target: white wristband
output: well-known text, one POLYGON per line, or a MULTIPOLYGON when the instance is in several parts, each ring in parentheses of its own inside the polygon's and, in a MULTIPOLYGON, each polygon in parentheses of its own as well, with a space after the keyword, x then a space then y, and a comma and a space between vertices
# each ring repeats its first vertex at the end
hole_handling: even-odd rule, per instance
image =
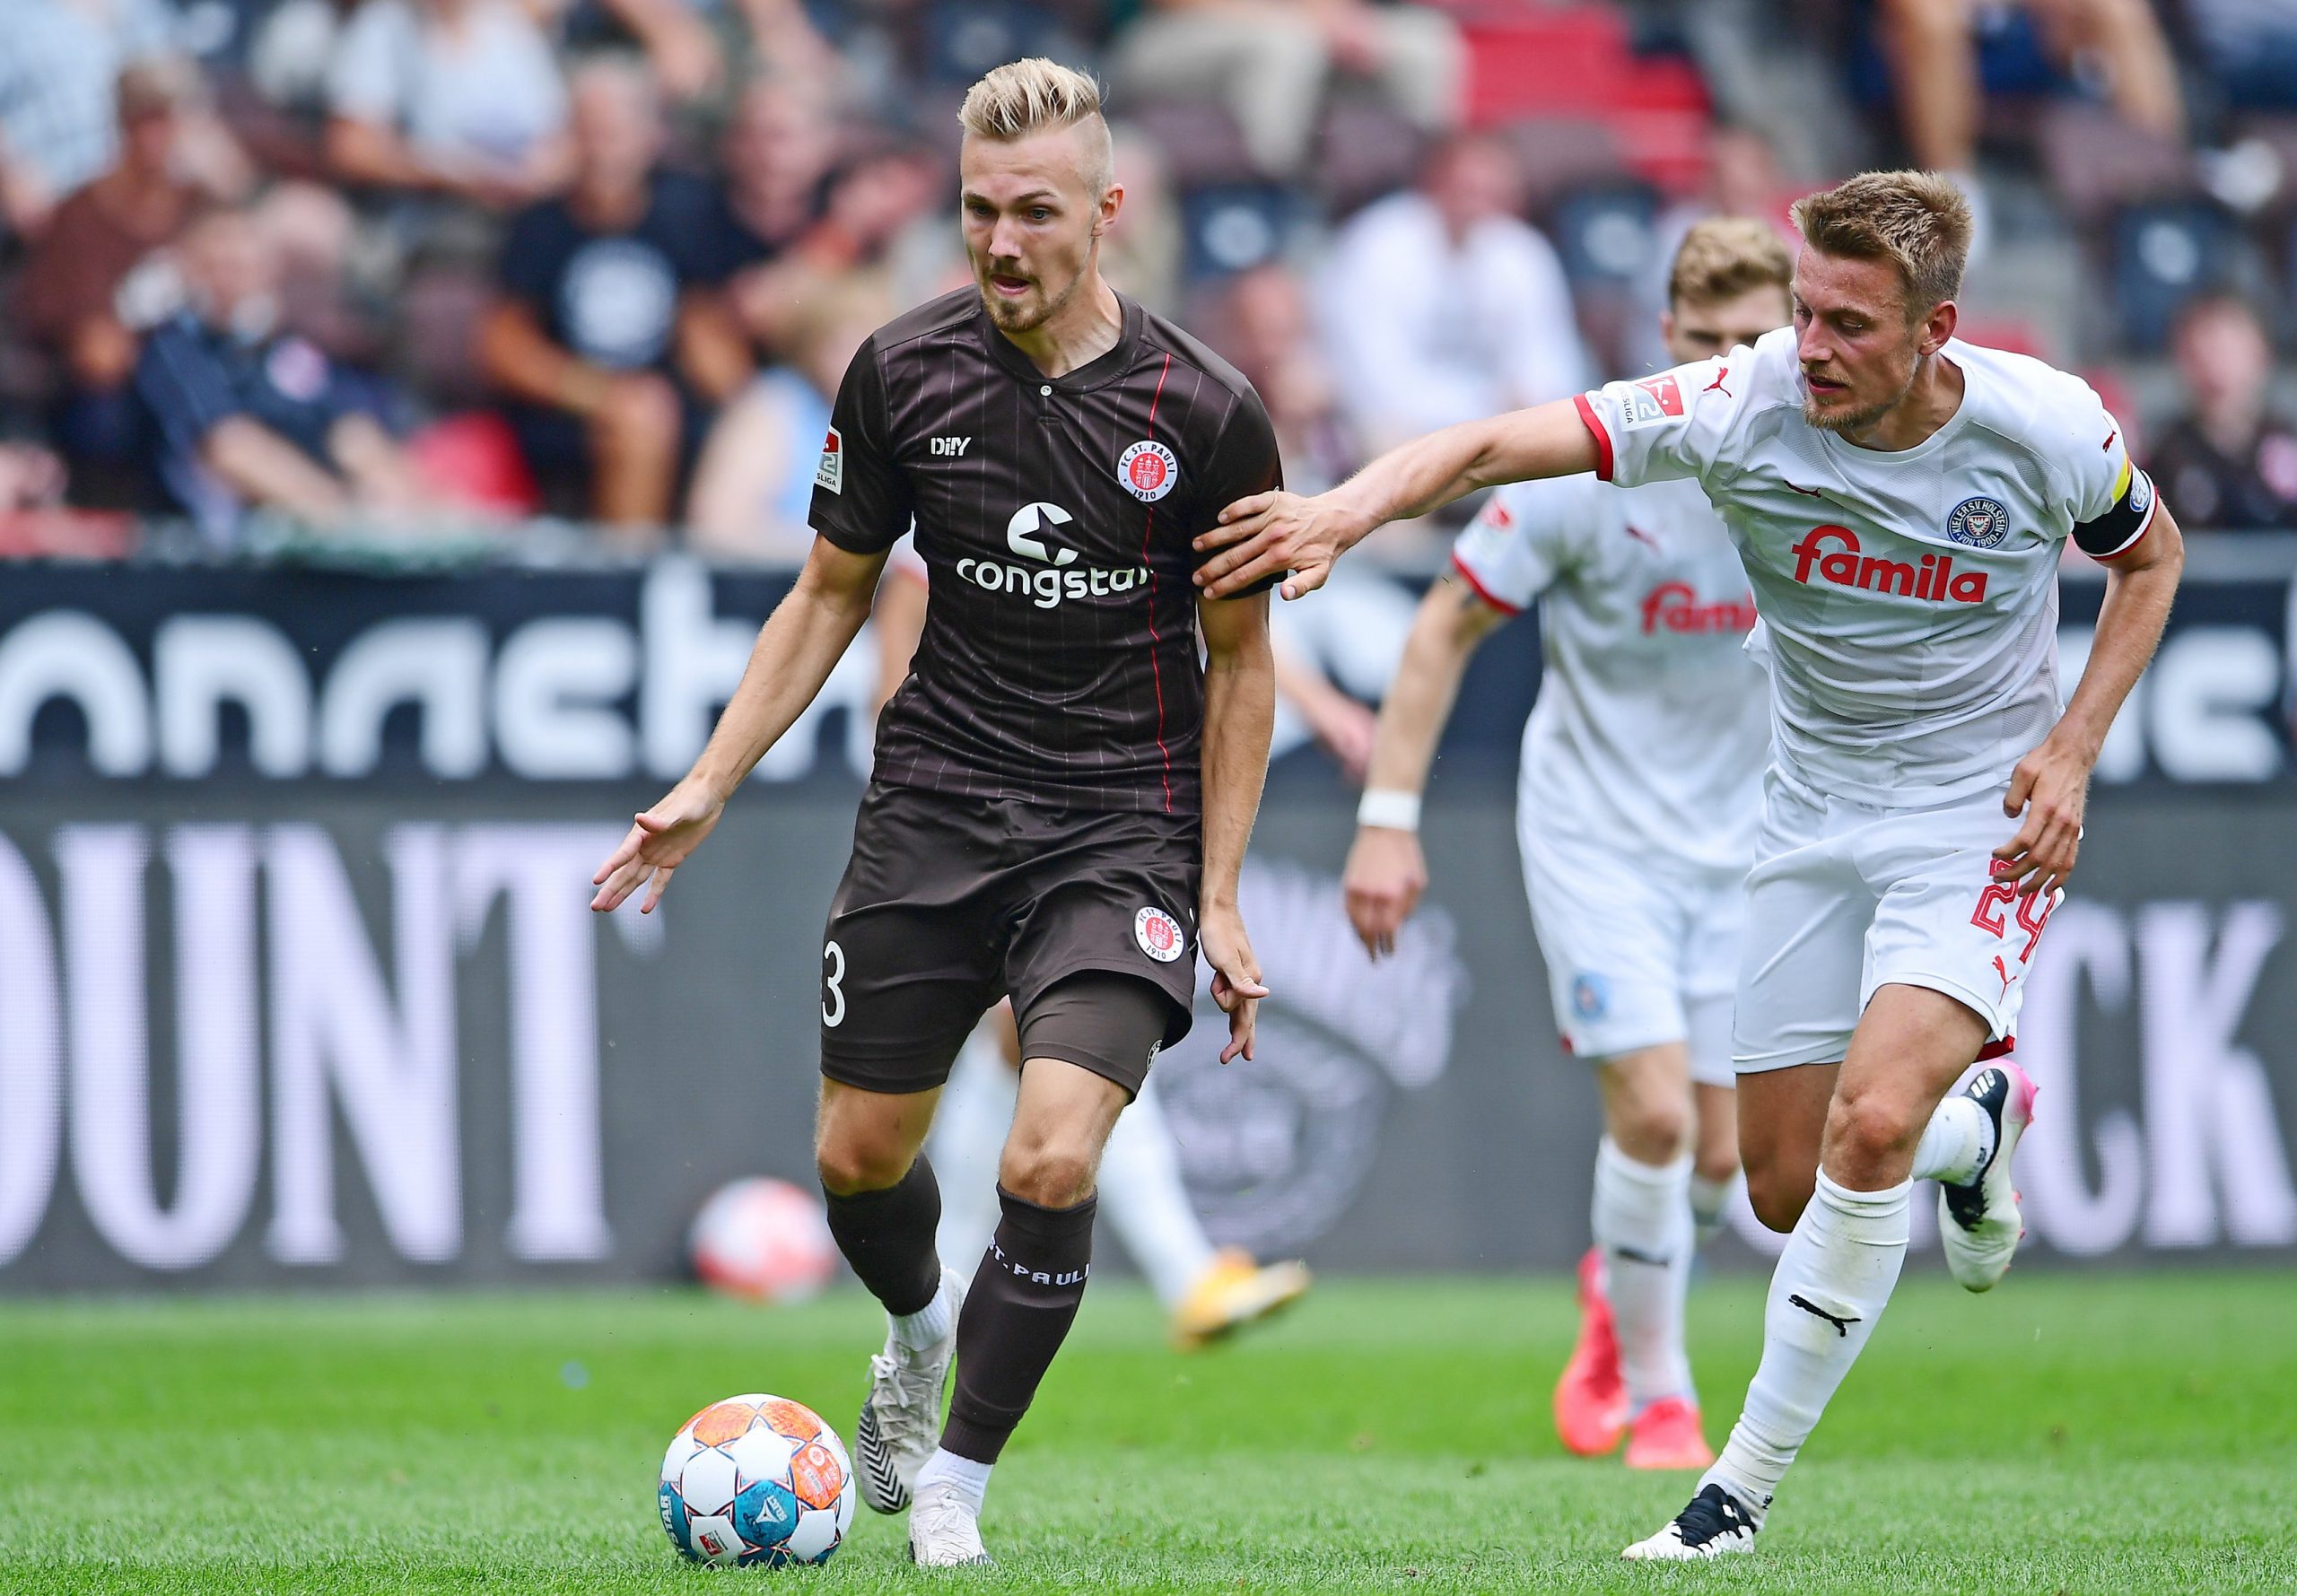
POLYGON ((1367 789, 1362 795, 1357 815, 1358 825, 1414 833, 1419 830, 1422 801, 1420 794, 1404 790, 1367 789))

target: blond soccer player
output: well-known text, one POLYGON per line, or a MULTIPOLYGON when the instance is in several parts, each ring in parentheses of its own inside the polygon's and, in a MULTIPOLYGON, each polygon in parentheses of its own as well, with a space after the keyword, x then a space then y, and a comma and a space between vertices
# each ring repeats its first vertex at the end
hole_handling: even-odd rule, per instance
POLYGON ((1954 337, 1970 214, 1954 186, 1935 173, 1868 173, 1798 202, 1793 327, 1664 374, 1429 435, 1394 450, 1329 494, 1252 494, 1228 508, 1198 579, 1214 594, 1283 571, 1288 597, 1320 585, 1332 560, 1384 521, 1425 512, 1480 486, 1590 471, 1622 485, 1682 477, 1699 483, 1737 542, 1760 616, 1750 644, 1771 672, 1774 738, 1734 1016, 1741 1147, 1754 1211, 1789 1237, 1770 1285, 1762 1357, 1731 1436, 1684 1511, 1627 1557, 1683 1560, 1751 1550, 1783 1477, 1887 1305, 1907 1249, 1912 1181, 1938 1181, 1942 1240, 1953 1277, 1979 1292, 2001 1279, 2023 1233, 2010 1165, 2034 1092, 2007 1055, 2031 956, 2077 856, 2089 779, 2109 726, 2159 642, 2183 563, 2179 532, 2095 394, 2074 376, 1954 337), (2069 536, 2109 571, 2092 652, 2071 700, 2061 700, 2055 640, 2057 564, 2069 536), (1997 1061, 1947 1096, 1978 1060, 1997 1061))
MULTIPOLYGON (((1500 487, 1454 547, 1451 570, 1426 595, 1384 705, 1345 884, 1349 918, 1375 958, 1388 948, 1428 881, 1417 832, 1421 791, 1471 654, 1493 628, 1536 603, 1546 666, 1524 742, 1517 825, 1527 893, 1564 1048, 1593 1068, 1604 1113, 1591 1208, 1594 1245, 1582 1260, 1580 1339, 1553 1393, 1556 1430, 1572 1452, 1600 1456, 1625 1444, 1630 1469, 1701 1469, 1712 1462, 1683 1339, 1683 1297, 1695 1250, 1714 1233, 1738 1168, 1730 1024, 1747 873, 1754 854, 1769 737, 1768 687, 1742 646, 1755 610, 1731 535, 1695 482, 1663 481, 1620 489, 1588 475, 1500 487)), ((1708 219, 1690 229, 1673 262, 1661 332, 1674 359, 1687 363, 1754 341, 1789 320, 1790 256, 1770 225, 1752 219, 1708 219)))

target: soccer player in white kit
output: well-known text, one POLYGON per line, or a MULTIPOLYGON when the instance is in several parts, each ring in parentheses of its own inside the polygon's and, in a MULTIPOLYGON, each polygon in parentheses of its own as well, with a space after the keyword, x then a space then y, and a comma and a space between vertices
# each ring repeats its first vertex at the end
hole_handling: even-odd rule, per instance
MULTIPOLYGON (((1768 685, 1742 646, 1755 610, 1731 535, 1693 481, 1608 486, 1592 474, 1500 487, 1454 547, 1453 566, 1425 597, 1383 707, 1345 885, 1349 919, 1375 957, 1390 946, 1428 881, 1417 832, 1421 789, 1472 650, 1502 621, 1537 602, 1546 668, 1524 741, 1517 824, 1527 892, 1565 1050, 1594 1067, 1604 1109, 1591 1209, 1594 1244, 1580 1265, 1581 1333, 1553 1397, 1557 1433, 1574 1453, 1601 1456, 1626 1439, 1629 1468, 1701 1470, 1711 1463, 1683 1339, 1683 1294, 1696 1248, 1714 1232, 1738 1169, 1730 1027, 1746 875, 1754 855, 1770 731, 1768 685)), ((1768 222, 1707 219, 1689 231, 1672 265, 1662 335, 1676 360, 1688 362, 1754 340, 1787 321, 1791 257, 1768 222)))
POLYGON ((1952 184, 1934 173, 1868 173, 1799 202, 1794 326, 1710 360, 1560 403, 1441 431, 1399 448, 1329 494, 1240 499, 1204 541, 1228 545, 1198 576, 1216 594, 1283 571, 1288 596, 1319 586, 1332 559, 1384 520, 1419 514, 1479 486, 1589 470, 1624 484, 1678 477, 1699 482, 1737 540, 1761 618, 1751 641, 1772 672, 1775 736, 1734 1025, 1742 1150, 1755 1212, 1790 1236, 1769 1286, 1762 1358, 1731 1437, 1685 1511, 1626 1556, 1680 1560, 1751 1550, 1784 1473, 1871 1333, 1901 1269, 1913 1178, 1940 1181, 1941 1233, 1951 1271, 1966 1288, 1986 1290, 2007 1269, 2022 1232, 2010 1156, 2031 1112, 2031 1084, 2005 1062, 1944 1096, 1974 1060, 2007 1051, 2031 956, 2077 853, 2089 778, 2110 723, 2159 641, 2182 567, 2182 540, 2113 420, 2087 385, 2041 362, 1953 338, 1970 214, 1952 184), (2109 572, 2092 653, 2073 697, 2061 707, 2055 642, 2057 563, 2069 536, 2109 572))

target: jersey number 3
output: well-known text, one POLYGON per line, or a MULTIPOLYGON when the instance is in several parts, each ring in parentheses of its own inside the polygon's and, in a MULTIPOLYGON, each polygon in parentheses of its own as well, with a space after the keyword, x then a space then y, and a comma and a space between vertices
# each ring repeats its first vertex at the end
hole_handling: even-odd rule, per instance
POLYGON ((833 940, 826 943, 824 949, 825 971, 822 1016, 825 1028, 836 1028, 846 1015, 846 999, 841 984, 846 971, 845 956, 840 945, 833 940))

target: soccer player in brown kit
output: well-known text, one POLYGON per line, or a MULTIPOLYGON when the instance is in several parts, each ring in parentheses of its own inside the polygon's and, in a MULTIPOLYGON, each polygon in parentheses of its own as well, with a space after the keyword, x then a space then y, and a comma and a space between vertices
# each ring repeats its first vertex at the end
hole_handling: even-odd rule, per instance
POLYGON ((1275 693, 1264 594, 1201 600, 1191 543, 1231 500, 1279 484, 1278 446, 1262 405, 1243 377, 1183 332, 1110 290, 1098 273, 1098 242, 1122 205, 1096 85, 1073 71, 1035 58, 995 69, 972 88, 962 108, 961 219, 975 283, 896 318, 868 340, 843 378, 817 477, 808 563, 763 631, 743 679, 690 774, 636 823, 596 876, 601 911, 645 887, 651 910, 752 767, 811 700, 866 618, 886 553, 913 521, 931 597, 911 675, 880 717, 875 769, 824 938, 817 1164, 840 1250, 891 1321, 855 1433, 862 1497, 881 1513, 911 1505, 910 1555, 928 1566, 987 1562, 976 1522, 991 1469, 1072 1323, 1088 1275, 1098 1154, 1157 1051, 1187 1032, 1200 947, 1230 1029, 1222 1060, 1251 1057, 1261 975, 1236 907, 1236 878, 1265 774, 1275 693), (998 1178, 1002 1220, 970 1281, 935 1255, 940 1195, 921 1147, 958 1047, 988 1007, 1009 995, 1018 1019, 1025 1071, 998 1178), (953 1354, 957 1370, 946 1432, 939 1407, 953 1354))

